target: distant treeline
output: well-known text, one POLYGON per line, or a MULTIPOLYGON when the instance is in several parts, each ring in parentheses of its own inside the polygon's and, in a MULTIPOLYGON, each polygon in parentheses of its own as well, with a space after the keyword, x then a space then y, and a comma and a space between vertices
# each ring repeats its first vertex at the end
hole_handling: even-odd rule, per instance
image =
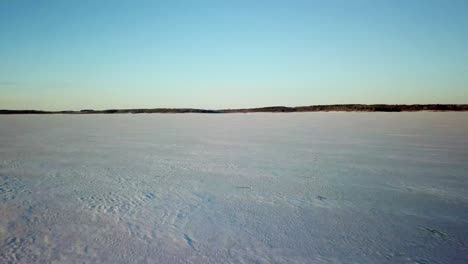
POLYGON ((228 113, 233 112, 325 112, 330 111, 353 112, 387 112, 420 111, 468 111, 468 104, 459 105, 451 104, 446 104, 404 105, 398 105, 376 104, 372 105, 358 104, 341 104, 339 105, 318 105, 294 107, 275 106, 259 108, 245 109, 222 110, 222 112, 228 113))
POLYGON ((97 110, 87 109, 79 111, 51 111, 29 110, 0 110, 0 114, 123 114, 130 113, 134 114, 143 113, 236 113, 271 112, 326 112, 330 111, 351 112, 403 112, 426 111, 468 111, 468 104, 429 104, 399 105, 376 104, 372 105, 358 104, 341 104, 339 105, 319 105, 292 107, 278 106, 274 106, 258 108, 210 110, 204 109, 180 108, 165 108, 143 109, 119 109, 97 110))

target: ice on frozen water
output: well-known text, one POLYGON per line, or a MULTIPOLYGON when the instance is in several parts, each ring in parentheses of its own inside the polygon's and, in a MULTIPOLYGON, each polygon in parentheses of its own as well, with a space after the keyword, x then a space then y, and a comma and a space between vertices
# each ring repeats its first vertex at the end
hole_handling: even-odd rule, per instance
POLYGON ((468 263, 468 115, 464 113, 292 113, 288 114, 162 115, 50 115, 0 116, 0 263, 330 263, 468 263))

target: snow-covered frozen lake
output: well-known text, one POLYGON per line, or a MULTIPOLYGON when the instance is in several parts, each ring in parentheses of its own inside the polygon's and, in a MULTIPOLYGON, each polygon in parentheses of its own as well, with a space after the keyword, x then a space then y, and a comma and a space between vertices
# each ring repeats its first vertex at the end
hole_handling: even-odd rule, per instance
POLYGON ((468 263, 468 113, 421 113, 337 113, 237 114, 45 115, 0 116, 0 263, 468 263))

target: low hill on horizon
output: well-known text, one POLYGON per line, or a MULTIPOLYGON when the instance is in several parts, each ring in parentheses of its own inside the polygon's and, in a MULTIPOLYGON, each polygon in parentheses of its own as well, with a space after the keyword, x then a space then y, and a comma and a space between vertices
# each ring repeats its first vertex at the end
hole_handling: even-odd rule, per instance
POLYGON ((122 114, 129 113, 133 114, 144 113, 208 113, 212 114, 233 113, 239 113, 280 112, 284 113, 293 112, 328 112, 332 111, 349 112, 404 112, 427 111, 468 111, 468 104, 418 104, 404 105, 382 104, 337 104, 333 105, 317 105, 290 107, 282 106, 273 106, 254 108, 232 109, 223 109, 217 110, 186 108, 153 108, 131 109, 116 109, 98 110, 88 109, 77 111, 53 111, 31 110, 0 110, 0 114, 86 114, 122 114))

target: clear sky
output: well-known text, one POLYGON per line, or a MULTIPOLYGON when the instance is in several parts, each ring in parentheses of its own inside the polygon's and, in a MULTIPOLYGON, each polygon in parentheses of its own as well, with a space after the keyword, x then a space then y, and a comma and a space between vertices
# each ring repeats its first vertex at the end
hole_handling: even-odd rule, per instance
POLYGON ((261 0, 205 1, 201 0, 173 1, 108 1, 94 0, 88 1, 0 0, 0 109, 78 110, 82 109, 182 107, 207 108, 229 108, 280 105, 294 106, 299 105, 347 103, 468 103, 468 0, 357 0, 327 1, 261 0))

